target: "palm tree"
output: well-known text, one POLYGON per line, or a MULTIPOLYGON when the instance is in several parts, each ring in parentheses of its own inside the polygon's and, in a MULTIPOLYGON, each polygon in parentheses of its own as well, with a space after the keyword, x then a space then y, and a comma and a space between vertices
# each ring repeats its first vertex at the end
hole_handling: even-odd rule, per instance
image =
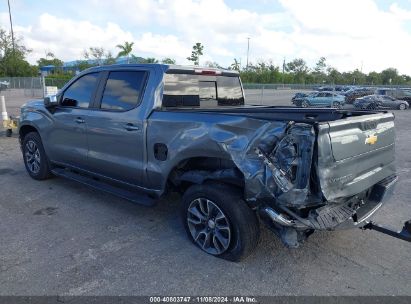
POLYGON ((127 63, 129 63, 129 56, 132 51, 132 50, 134 43, 135 42, 127 42, 127 41, 123 44, 125 45, 119 45, 115 46, 120 49, 120 51, 117 56, 118 57, 126 56, 127 58, 127 63))
POLYGON ((239 61, 235 58, 234 57, 234 61, 231 65, 231 69, 238 71, 240 71, 240 65, 241 65, 239 61))

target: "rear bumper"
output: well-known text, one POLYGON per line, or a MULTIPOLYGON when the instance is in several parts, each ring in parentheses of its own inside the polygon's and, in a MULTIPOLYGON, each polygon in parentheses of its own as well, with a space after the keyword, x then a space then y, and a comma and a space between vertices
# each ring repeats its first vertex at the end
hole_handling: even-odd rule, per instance
POLYGON ((282 206, 280 207, 287 215, 287 217, 271 212, 273 210, 263 210, 272 220, 278 224, 293 227, 302 230, 306 229, 321 230, 336 230, 358 228, 366 225, 377 210, 392 196, 397 179, 397 175, 391 175, 373 186, 366 198, 361 198, 353 197, 344 203, 336 204, 331 204, 323 206, 317 209, 312 210, 306 218, 302 218, 294 212, 286 207, 282 206), (289 220, 284 222, 284 218, 289 220))
POLYGON ((354 214, 344 222, 334 228, 337 229, 348 229, 362 227, 371 219, 378 209, 392 197, 398 178, 395 174, 386 178, 375 185, 373 187, 369 196, 359 208, 355 210, 354 214))

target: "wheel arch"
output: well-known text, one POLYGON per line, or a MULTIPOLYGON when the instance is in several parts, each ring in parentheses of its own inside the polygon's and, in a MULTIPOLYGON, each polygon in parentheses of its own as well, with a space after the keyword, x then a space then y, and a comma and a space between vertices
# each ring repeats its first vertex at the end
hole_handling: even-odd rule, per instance
POLYGON ((194 184, 201 184, 207 181, 216 181, 238 187, 244 187, 244 176, 243 174, 232 160, 218 157, 190 157, 192 158, 187 158, 181 161, 169 172, 167 180, 167 186, 176 189, 181 192, 183 192, 190 186, 194 184))
POLYGON ((35 132, 39 134, 40 138, 41 138, 39 130, 34 126, 29 124, 26 124, 19 127, 19 137, 22 142, 24 138, 28 133, 32 132, 35 132))

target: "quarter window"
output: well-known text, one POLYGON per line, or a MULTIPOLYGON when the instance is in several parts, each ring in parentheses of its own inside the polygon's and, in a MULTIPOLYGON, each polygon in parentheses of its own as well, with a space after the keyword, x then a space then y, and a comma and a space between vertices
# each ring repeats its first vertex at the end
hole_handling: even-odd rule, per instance
POLYGON ((71 107, 88 108, 92 98, 97 83, 98 77, 98 73, 91 73, 83 76, 78 79, 65 91, 63 95, 61 104, 62 106, 71 107))
POLYGON ((113 71, 115 72, 110 72, 106 83, 101 103, 101 109, 127 111, 137 106, 139 102, 144 85, 146 72, 142 71, 113 71))

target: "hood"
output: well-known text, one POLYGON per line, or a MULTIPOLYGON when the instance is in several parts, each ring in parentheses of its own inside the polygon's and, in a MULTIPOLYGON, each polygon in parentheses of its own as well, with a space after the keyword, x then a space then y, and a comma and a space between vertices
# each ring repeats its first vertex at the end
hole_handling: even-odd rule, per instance
POLYGON ((42 99, 38 99, 36 100, 32 100, 27 102, 21 106, 22 110, 24 108, 44 108, 44 101, 42 99))

